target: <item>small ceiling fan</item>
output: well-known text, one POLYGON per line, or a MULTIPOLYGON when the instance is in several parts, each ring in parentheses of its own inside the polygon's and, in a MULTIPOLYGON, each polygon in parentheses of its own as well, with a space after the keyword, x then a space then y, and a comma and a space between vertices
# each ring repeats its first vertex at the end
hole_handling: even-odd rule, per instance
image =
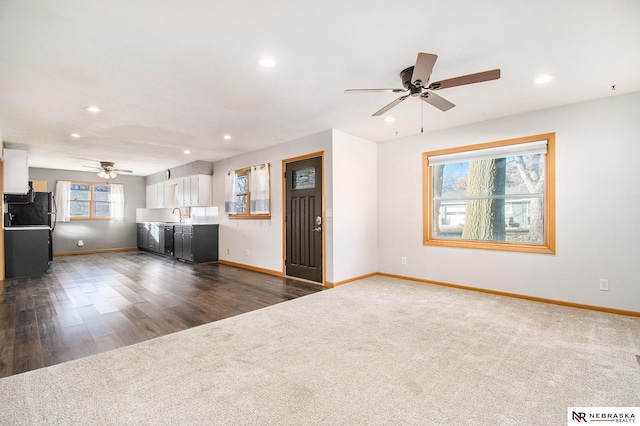
POLYGON ((346 89, 345 93, 390 92, 399 93, 408 92, 408 94, 402 96, 391 102, 373 114, 373 116, 380 116, 405 100, 410 96, 417 97, 442 111, 447 111, 455 106, 453 103, 434 93, 434 91, 464 85, 499 79, 500 77, 500 69, 496 69, 452 78, 435 82, 429 84, 429 80, 434 66, 438 56, 434 54, 424 53, 418 53, 415 66, 411 66, 404 69, 400 73, 403 89, 391 88, 369 89, 346 89))
POLYGON ((118 169, 114 168, 114 162, 100 161, 100 167, 90 166, 82 166, 84 167, 94 169, 99 171, 98 176, 105 179, 114 178, 120 173, 134 173, 130 170, 118 169))

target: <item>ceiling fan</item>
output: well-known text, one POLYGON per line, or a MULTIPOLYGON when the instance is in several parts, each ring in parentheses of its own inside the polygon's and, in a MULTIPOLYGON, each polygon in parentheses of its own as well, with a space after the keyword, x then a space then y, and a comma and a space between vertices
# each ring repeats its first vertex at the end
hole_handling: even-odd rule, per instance
POLYGON ((118 169, 114 168, 114 162, 100 161, 100 167, 90 166, 82 166, 84 167, 94 169, 99 171, 98 176, 105 179, 114 178, 120 173, 134 173, 130 170, 118 169))
POLYGON ((500 69, 496 69, 452 78, 435 82, 429 84, 429 80, 434 66, 438 56, 434 54, 424 53, 420 52, 417 57, 416 64, 406 68, 400 72, 403 89, 391 88, 369 89, 346 89, 345 93, 389 92, 398 93, 409 92, 402 96, 391 102, 373 114, 373 116, 380 116, 405 100, 410 96, 417 97, 442 111, 447 111, 455 106, 453 103, 434 93, 434 91, 464 85, 499 79, 500 77, 500 69))

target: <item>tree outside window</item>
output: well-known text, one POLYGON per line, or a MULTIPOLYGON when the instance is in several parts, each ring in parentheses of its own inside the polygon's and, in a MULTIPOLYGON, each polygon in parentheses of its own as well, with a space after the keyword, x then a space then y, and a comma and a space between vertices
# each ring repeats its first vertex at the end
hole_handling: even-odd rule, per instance
POLYGON ((424 244, 448 246, 548 253, 555 253, 555 208, 554 191, 555 161, 555 134, 546 134, 504 141, 425 153, 424 158, 424 244))

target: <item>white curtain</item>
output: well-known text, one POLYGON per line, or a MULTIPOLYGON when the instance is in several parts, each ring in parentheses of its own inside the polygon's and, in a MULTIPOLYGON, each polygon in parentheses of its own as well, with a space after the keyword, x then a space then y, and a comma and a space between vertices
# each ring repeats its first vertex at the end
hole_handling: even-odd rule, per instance
POLYGON ((123 184, 110 184, 110 188, 112 213, 112 220, 117 220, 119 221, 124 219, 124 188, 123 184))
POLYGON ((56 219, 57 222, 70 222, 70 189, 71 181, 57 181, 55 193, 56 219))
POLYGON ((270 190, 269 171, 270 165, 267 163, 251 167, 250 182, 250 214, 270 214, 270 190))
POLYGON ((227 171, 225 174, 225 204, 224 208, 226 213, 236 213, 237 211, 236 173, 233 171, 227 171))

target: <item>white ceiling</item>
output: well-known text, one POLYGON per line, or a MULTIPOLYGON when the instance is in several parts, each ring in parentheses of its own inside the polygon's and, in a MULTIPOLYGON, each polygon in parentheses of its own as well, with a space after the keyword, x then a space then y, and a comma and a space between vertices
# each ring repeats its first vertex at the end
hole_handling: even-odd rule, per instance
POLYGON ((143 176, 196 160, 214 161, 333 128, 380 142, 417 133, 421 126, 421 103, 425 131, 640 90, 640 2, 636 0, 395 0, 256 1, 168 0, 58 0, 54 1, 0 0, 0 132, 6 146, 29 150, 30 166, 77 170, 103 159, 143 176), (401 87, 399 71, 414 64, 418 51, 439 54, 431 82, 500 67, 502 79, 438 91, 457 106, 446 113, 412 97, 386 114, 397 118, 390 124, 370 115, 400 95, 392 93, 343 94, 345 88, 401 87), (263 55, 275 58, 278 66, 267 70, 256 63, 263 55), (531 83, 542 72, 556 77, 544 87, 531 83), (102 111, 93 115, 85 110, 88 105, 97 105, 102 111))

